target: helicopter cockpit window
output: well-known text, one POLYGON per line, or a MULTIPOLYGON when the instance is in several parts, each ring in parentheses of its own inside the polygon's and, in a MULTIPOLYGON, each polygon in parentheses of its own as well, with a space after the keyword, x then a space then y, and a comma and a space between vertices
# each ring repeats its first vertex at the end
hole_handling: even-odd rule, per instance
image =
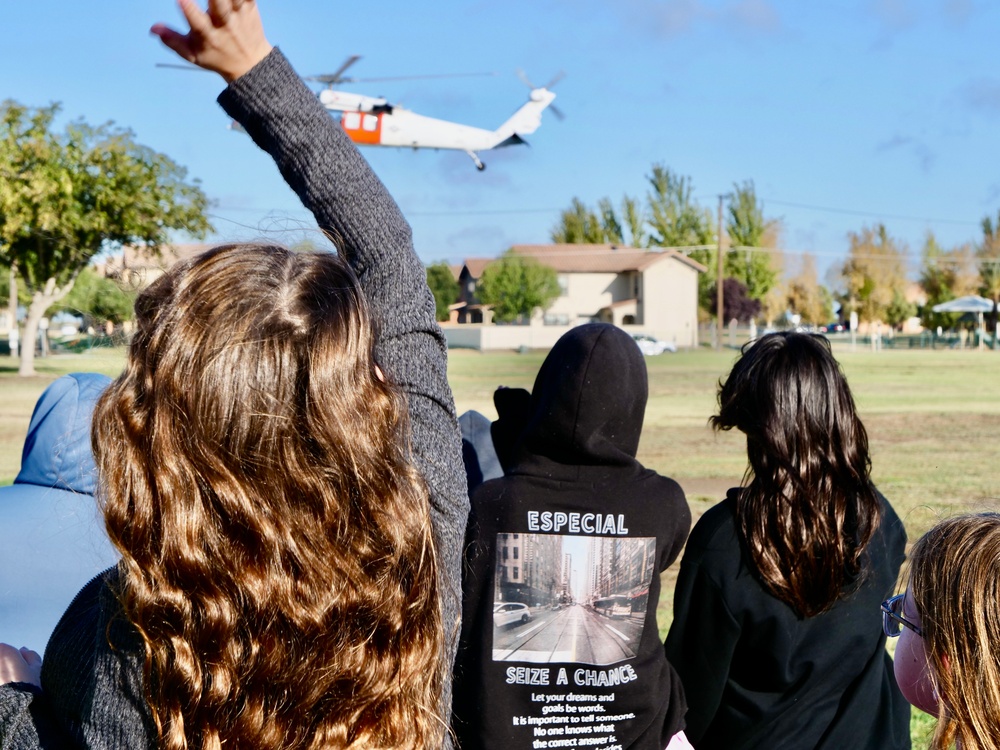
POLYGON ((345 112, 343 116, 343 124, 346 129, 354 130, 359 128, 361 123, 361 114, 357 112, 345 112))
POLYGON ((364 130, 372 132, 377 130, 378 124, 378 117, 370 114, 366 114, 363 118, 363 124, 362 126, 364 130))

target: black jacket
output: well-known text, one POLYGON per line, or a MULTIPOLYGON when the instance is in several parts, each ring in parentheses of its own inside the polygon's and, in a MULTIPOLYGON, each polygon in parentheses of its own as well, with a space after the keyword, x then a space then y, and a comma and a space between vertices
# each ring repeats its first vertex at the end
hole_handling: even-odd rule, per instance
POLYGON ((546 359, 533 386, 529 419, 513 467, 507 476, 482 484, 474 494, 465 558, 463 624, 455 686, 455 727, 461 747, 472 749, 592 746, 662 750, 683 725, 684 699, 678 678, 665 657, 656 622, 661 572, 677 557, 690 527, 690 513, 679 484, 641 466, 635 459, 647 397, 646 363, 633 340, 614 325, 592 324, 574 328, 559 340, 546 359))
POLYGON ((883 497, 883 520, 868 546, 862 579, 827 611, 806 619, 768 592, 758 578, 737 536, 735 489, 698 521, 687 544, 675 592, 674 619, 666 643, 666 653, 682 677, 689 703, 685 732, 697 750, 812 750, 901 750, 909 748, 909 705, 897 688, 881 625, 880 603, 892 593, 903 558, 906 536, 901 521, 883 497))

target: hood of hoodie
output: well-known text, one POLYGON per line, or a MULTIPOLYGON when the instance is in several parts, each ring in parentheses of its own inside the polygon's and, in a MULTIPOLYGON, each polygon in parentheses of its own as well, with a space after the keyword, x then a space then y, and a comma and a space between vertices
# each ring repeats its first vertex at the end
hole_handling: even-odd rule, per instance
POLYGON ((91 446, 91 421, 96 402, 111 381, 107 376, 93 373, 75 373, 58 378, 45 390, 35 406, 24 445, 20 472, 15 479, 14 484, 28 484, 93 495, 96 487, 96 471, 91 446))
POLYGON ((612 324, 594 323, 573 328, 561 337, 547 356, 536 378, 531 397, 530 415, 523 434, 522 453, 518 462, 519 469, 541 462, 551 465, 641 468, 635 458, 638 447, 648 395, 647 371, 643 355, 630 335, 612 324))

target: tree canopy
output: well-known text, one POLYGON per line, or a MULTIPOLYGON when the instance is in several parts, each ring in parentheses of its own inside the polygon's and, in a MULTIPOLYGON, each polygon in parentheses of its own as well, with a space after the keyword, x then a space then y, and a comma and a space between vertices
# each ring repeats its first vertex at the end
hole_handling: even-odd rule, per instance
POLYGON ((132 319, 134 302, 136 295, 135 290, 125 290, 117 281, 102 276, 89 267, 80 272, 70 292, 53 308, 57 312, 66 312, 83 317, 86 324, 98 324, 108 320, 116 324, 132 319))
POLYGON ((735 185, 728 204, 726 228, 730 243, 730 251, 725 254, 724 271, 726 277, 740 280, 745 286, 749 297, 762 302, 779 281, 779 272, 767 249, 774 248, 779 221, 765 219, 762 204, 757 198, 753 181, 748 180, 741 185, 735 185))
POLYGON ((846 312, 856 311, 860 319, 866 321, 888 321, 890 306, 898 307, 898 299, 905 294, 906 278, 905 247, 891 236, 883 224, 878 224, 873 227, 865 227, 858 233, 849 233, 849 256, 841 268, 846 289, 841 300, 846 312))
POLYGON ((510 250, 487 266, 480 277, 477 289, 477 296, 482 303, 492 305, 494 319, 498 322, 510 322, 529 317, 536 308, 546 309, 560 294, 557 274, 553 268, 541 264, 534 259, 521 256, 510 250))
POLYGON ((440 261, 427 267, 426 272, 428 285, 435 300, 436 316, 437 321, 447 321, 449 317, 449 306, 458 301, 460 287, 447 263, 440 261))
MULTIPOLYGON (((673 171, 663 163, 654 163, 646 177, 645 203, 626 194, 617 209, 609 197, 601 198, 594 209, 575 196, 550 233, 553 242, 588 244, 628 244, 634 247, 660 247, 677 248, 706 267, 706 272, 699 274, 699 303, 703 310, 714 310, 717 267, 716 245, 718 241, 711 211, 694 200, 692 180, 673 171)), ((763 303, 778 281, 780 272, 771 250, 775 246, 780 224, 777 220, 764 218, 762 203, 758 200, 752 180, 734 186, 729 203, 727 230, 735 250, 725 255, 724 277, 739 279, 752 299, 763 303)))
POLYGON ((802 323, 817 325, 826 324, 832 320, 832 300, 828 291, 819 284, 815 260, 812 255, 804 254, 798 272, 787 281, 785 288, 785 308, 795 314, 799 315, 802 323))
POLYGON ((59 105, 32 109, 8 100, 0 105, 0 264, 14 266, 32 298, 25 327, 21 374, 33 374, 33 342, 38 322, 46 309, 67 295, 76 277, 96 253, 130 244, 156 247, 166 242, 173 230, 202 238, 210 228, 206 215, 208 200, 196 181, 188 183, 186 170, 161 153, 136 143, 131 132, 108 123, 97 126, 74 120, 60 132, 53 127, 59 105))

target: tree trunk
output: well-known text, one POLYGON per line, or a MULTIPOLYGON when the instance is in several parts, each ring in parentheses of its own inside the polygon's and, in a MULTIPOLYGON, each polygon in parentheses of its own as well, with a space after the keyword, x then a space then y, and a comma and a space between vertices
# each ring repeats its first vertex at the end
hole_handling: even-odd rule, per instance
POLYGON ((56 281, 53 277, 47 281, 43 290, 33 294, 31 303, 28 308, 24 326, 24 333, 21 344, 19 375, 23 377, 35 376, 36 372, 34 368, 35 350, 40 322, 46 310, 67 295, 74 285, 75 275, 61 287, 56 287, 56 281))
POLYGON ((9 339, 11 343, 11 355, 17 356, 16 343, 19 338, 18 334, 17 311, 18 306, 17 285, 17 265, 16 261, 11 264, 9 274, 9 296, 8 305, 9 309, 10 329, 9 339))

